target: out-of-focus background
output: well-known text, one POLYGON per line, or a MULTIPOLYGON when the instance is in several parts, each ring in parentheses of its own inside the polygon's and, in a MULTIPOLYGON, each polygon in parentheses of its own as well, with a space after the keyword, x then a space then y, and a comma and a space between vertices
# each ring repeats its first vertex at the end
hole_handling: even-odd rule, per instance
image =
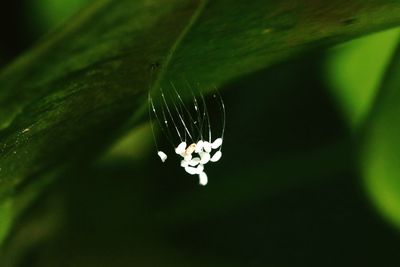
MULTIPOLYGON (((373 107, 386 72, 400 40, 400 29, 396 28, 357 39, 334 47, 317 50, 234 81, 220 89, 226 105, 227 119, 224 155, 221 161, 208 169, 209 183, 206 187, 198 187, 196 178, 186 175, 173 159, 162 165, 155 153, 150 126, 146 122, 116 143, 94 164, 54 182, 46 191, 18 220, 4 248, 5 262, 12 266, 251 266, 399 266, 400 236, 400 208, 392 198, 399 198, 400 183, 385 184, 390 171, 360 167, 359 145, 362 138, 359 134, 373 107)), ((0 67, 6 66, 56 26, 75 13, 91 0, 38 0, 34 1, 7 1, 0 10, 1 41, 0 46, 0 67)), ((378 150, 372 155, 389 160, 384 154, 385 150, 378 150)), ((375 138, 386 140, 385 131, 375 138)))

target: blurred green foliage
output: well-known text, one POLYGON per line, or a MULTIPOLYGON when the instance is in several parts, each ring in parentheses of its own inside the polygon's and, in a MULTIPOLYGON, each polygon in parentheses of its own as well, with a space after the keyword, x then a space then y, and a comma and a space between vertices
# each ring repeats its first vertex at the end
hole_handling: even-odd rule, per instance
POLYGON ((399 56, 395 53, 400 44, 400 28, 396 28, 364 37, 336 47, 329 52, 327 63, 327 75, 329 87, 343 112, 345 118, 358 137, 365 138, 360 156, 361 160, 361 171, 365 180, 368 193, 380 212, 400 228, 400 165, 398 152, 400 148, 398 143, 399 129, 397 115, 399 111, 395 108, 398 97, 394 92, 400 88, 400 81, 395 78, 399 76, 400 69, 395 63, 400 60, 399 56), (389 86, 387 79, 390 79, 389 86))
POLYGON ((326 72, 327 81, 331 90, 344 114, 344 118, 349 122, 350 127, 356 130, 362 125, 369 113, 374 102, 375 97, 379 89, 384 75, 392 58, 394 51, 397 46, 400 39, 400 28, 395 28, 360 38, 337 46, 330 50, 327 60, 326 72))
POLYGON ((400 131, 399 117, 400 81, 400 44, 398 44, 396 52, 392 58, 391 63, 383 80, 378 97, 365 129, 362 153, 362 170, 365 178, 368 191, 373 198, 377 206, 385 217, 396 224, 400 229, 400 141, 399 137, 400 131))

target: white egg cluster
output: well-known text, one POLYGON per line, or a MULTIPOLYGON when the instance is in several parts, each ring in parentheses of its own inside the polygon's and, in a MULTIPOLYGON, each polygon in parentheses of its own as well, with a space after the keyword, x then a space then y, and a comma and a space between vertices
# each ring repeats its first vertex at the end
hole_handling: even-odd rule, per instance
POLYGON ((204 171, 204 167, 207 163, 212 162, 217 162, 222 157, 222 153, 219 149, 222 144, 222 138, 218 138, 212 143, 205 141, 201 140, 188 146, 187 146, 186 142, 182 142, 175 148, 175 153, 181 156, 182 158, 180 166, 184 168, 186 172, 192 175, 199 175, 199 183, 202 185, 207 185, 208 179, 206 172, 204 171), (213 150, 217 150, 212 154, 213 150))
POLYGON ((198 175, 200 185, 206 185, 208 182, 208 177, 205 171, 205 165, 210 162, 216 162, 220 160, 222 156, 222 146, 225 128, 225 107, 222 98, 218 92, 213 93, 211 99, 209 99, 210 105, 214 105, 213 110, 218 116, 213 116, 214 120, 209 115, 208 104, 200 90, 194 90, 190 86, 186 90, 190 92, 192 98, 185 102, 173 84, 171 84, 171 88, 165 90, 162 88, 153 92, 149 92, 148 100, 149 106, 149 114, 151 122, 152 130, 158 155, 163 163, 169 158, 164 151, 159 150, 158 142, 153 129, 153 118, 157 123, 159 128, 173 148, 175 152, 180 158, 180 165, 189 175, 198 175), (215 139, 212 136, 215 131, 218 131, 220 137, 215 139))

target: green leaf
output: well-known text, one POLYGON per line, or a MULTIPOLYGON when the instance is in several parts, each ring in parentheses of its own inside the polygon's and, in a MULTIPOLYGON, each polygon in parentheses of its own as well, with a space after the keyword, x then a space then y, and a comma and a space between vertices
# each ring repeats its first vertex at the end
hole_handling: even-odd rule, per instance
POLYGON ((398 25, 400 4, 392 1, 372 1, 361 4, 356 1, 322 3, 301 1, 296 3, 289 1, 237 1, 221 0, 209 2, 185 36, 175 51, 167 70, 166 78, 175 81, 180 79, 182 74, 206 87, 210 85, 219 85, 244 74, 253 72, 294 56, 299 53, 315 48, 345 41, 375 31, 398 25), (374 24, 370 24, 373 17, 374 24))
POLYGON ((379 210, 383 215, 400 228, 400 123, 399 117, 400 111, 400 74, 400 45, 397 49, 379 92, 378 98, 367 125, 364 130, 365 135, 362 150, 362 169, 366 184, 367 189, 379 210))
POLYGON ((337 46, 329 51, 325 71, 326 71, 328 83, 333 95, 337 100, 338 104, 344 115, 345 119, 353 130, 357 130, 364 122, 373 104, 383 76, 389 64, 400 38, 400 28, 395 28, 360 38, 337 46))
MULTIPOLYGON (((400 24, 400 3, 396 1, 332 1, 328 3, 315 1, 226 1, 190 1, 174 0, 165 2, 141 0, 136 1, 126 0, 117 1, 99 0, 85 10, 78 16, 52 32, 36 46, 0 73, 0 201, 21 194, 47 174, 59 171, 73 164, 84 165, 89 162, 123 132, 123 127, 129 120, 134 127, 143 116, 146 104, 146 93, 151 84, 155 87, 180 80, 182 76, 203 86, 221 85, 240 76, 271 65, 313 48, 348 40, 358 36, 400 24)), ((40 191, 39 186, 33 186, 31 190, 40 191)))

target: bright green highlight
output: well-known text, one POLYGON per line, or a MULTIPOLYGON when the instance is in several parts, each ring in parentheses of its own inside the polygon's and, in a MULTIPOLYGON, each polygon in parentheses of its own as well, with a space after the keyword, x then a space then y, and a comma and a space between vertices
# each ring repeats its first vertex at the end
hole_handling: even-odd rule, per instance
POLYGON ((384 113, 378 120, 374 120, 373 128, 368 135, 366 146, 364 148, 362 158, 362 167, 368 193, 382 215, 400 228, 400 166, 399 162, 400 156, 400 140, 398 134, 400 130, 400 125, 395 125, 396 118, 390 114, 384 113))
POLYGON ((392 56, 400 36, 400 28, 396 28, 357 39, 335 47, 330 51, 327 62, 326 69, 326 76, 332 92, 344 114, 345 117, 353 129, 357 129, 360 124, 362 124, 369 111, 380 84, 383 76, 392 56))

